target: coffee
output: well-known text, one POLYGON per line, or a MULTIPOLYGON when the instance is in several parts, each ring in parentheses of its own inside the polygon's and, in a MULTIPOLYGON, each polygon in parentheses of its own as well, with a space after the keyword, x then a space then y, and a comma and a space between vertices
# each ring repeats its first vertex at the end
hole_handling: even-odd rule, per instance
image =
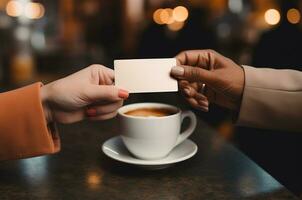
POLYGON ((172 115, 177 113, 177 111, 173 109, 169 108, 136 108, 138 109, 131 110, 124 113, 124 114, 132 116, 145 117, 162 117, 172 115))

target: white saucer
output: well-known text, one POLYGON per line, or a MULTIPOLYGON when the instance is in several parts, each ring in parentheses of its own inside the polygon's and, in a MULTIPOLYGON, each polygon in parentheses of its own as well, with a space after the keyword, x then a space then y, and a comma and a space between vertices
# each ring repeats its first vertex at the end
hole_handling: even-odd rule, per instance
POLYGON ((158 169, 162 169, 168 167, 172 164, 180 162, 186 160, 190 158, 196 154, 198 149, 197 145, 192 141, 188 139, 183 142, 174 148, 167 157, 159 160, 143 160, 133 157, 131 153, 127 150, 120 136, 112 138, 108 140, 102 145, 102 149, 105 154, 109 157, 115 160, 126 163, 136 165, 143 168, 153 170, 158 169))

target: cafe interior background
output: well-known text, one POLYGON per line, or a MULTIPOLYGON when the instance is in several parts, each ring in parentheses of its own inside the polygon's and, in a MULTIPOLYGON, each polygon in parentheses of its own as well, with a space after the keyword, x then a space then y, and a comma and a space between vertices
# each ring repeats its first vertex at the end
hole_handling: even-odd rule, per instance
MULTIPOLYGON (((181 0, 177 1, 167 0, 44 0, 37 1, 23 0, 0 0, 0 91, 11 89, 37 81, 41 81, 45 83, 58 79, 94 63, 99 63, 112 68, 114 59, 125 58, 143 58, 174 57, 178 52, 189 49, 213 49, 234 60, 238 63, 261 67, 290 68, 299 70, 302 62, 301 12, 301 1, 261 0, 181 0)), ((296 135, 277 133, 272 137, 263 134, 260 129, 258 133, 249 134, 249 130, 241 128, 235 129, 233 122, 232 113, 212 104, 209 113, 195 112, 216 129, 218 134, 232 142, 263 166, 272 165, 273 161, 266 162, 267 157, 277 160, 282 153, 284 163, 290 164, 285 151, 292 157, 301 150, 301 138, 296 135), (267 151, 268 144, 273 148, 267 151), (282 142, 283 149, 278 148, 282 142)), ((165 102, 187 106, 177 94, 162 93, 158 94, 131 95, 129 102, 154 101, 165 102)), ((293 172, 290 176, 297 176, 293 172)), ((278 167, 282 168, 282 162, 278 167)))

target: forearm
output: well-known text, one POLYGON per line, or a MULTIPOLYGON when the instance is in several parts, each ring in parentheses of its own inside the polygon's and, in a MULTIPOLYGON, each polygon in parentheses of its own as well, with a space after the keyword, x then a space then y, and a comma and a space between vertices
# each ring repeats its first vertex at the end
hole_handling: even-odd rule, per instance
POLYGON ((302 125, 301 121, 302 117, 302 72, 291 70, 258 69, 246 66, 244 66, 246 80, 239 116, 237 124, 241 126, 248 126, 258 128, 297 131, 302 131, 302 125))

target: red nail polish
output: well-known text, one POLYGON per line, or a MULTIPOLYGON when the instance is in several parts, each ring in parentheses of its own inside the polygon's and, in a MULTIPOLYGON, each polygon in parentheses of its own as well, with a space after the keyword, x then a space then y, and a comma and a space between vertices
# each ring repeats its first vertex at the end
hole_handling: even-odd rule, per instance
POLYGON ((86 110, 86 112, 89 117, 93 117, 97 115, 97 113, 96 109, 90 108, 86 110))
POLYGON ((129 96, 129 92, 125 90, 121 89, 119 89, 118 96, 123 99, 127 99, 129 96))

